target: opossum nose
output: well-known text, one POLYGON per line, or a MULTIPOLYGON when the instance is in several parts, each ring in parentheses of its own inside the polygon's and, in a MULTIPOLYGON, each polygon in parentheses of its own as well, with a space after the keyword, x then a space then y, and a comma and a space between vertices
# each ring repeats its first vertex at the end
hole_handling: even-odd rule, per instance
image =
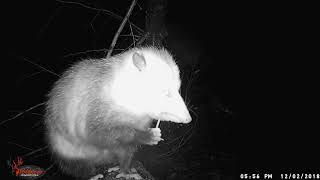
POLYGON ((191 115, 189 113, 189 117, 186 119, 186 123, 188 123, 192 121, 191 115))
POLYGON ((182 123, 190 123, 192 120, 192 118, 190 114, 188 112, 187 116, 182 123))
POLYGON ((181 114, 180 116, 178 115, 176 116, 177 120, 177 123, 182 123, 186 124, 191 122, 192 120, 192 118, 189 112, 187 111, 185 111, 182 116, 181 114))

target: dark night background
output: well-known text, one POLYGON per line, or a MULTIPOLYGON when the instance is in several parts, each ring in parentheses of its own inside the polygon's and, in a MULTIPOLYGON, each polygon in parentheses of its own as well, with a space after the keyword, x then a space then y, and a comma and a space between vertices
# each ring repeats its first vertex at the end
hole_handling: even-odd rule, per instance
MULTIPOLYGON (((298 168, 303 172, 310 172, 303 168, 311 167, 317 161, 316 138, 318 134, 316 129, 306 125, 307 115, 301 113, 307 104, 301 103, 301 93, 297 88, 308 87, 299 82, 307 83, 301 75, 304 70, 301 57, 302 50, 295 46, 309 37, 301 27, 310 27, 304 12, 305 8, 301 6, 260 4, 228 4, 224 5, 195 2, 168 1, 166 24, 168 35, 164 45, 174 54, 186 75, 192 66, 199 70, 191 84, 190 95, 191 102, 198 117, 197 125, 191 137, 181 150, 186 162, 199 165, 189 170, 201 174, 214 172, 223 177, 238 177, 240 173, 280 173, 283 168, 298 168), (297 63, 294 59, 301 59, 297 63), (199 153, 204 154, 201 159, 199 153)), ((108 48, 119 25, 120 21, 102 13, 96 19, 93 24, 95 31, 91 29, 90 22, 97 12, 74 4, 66 4, 55 1, 22 1, 4 5, 5 9, 2 24, 3 35, 2 42, 5 46, 2 61, 2 78, 5 82, 3 98, 4 102, 4 120, 8 119, 20 112, 45 101, 45 96, 58 77, 27 61, 33 62, 59 75, 77 59, 89 57, 101 57, 96 52, 71 56, 65 56, 73 53, 96 49, 108 48)), ((11 174, 6 161, 31 151, 21 146, 35 150, 44 146, 43 137, 43 105, 11 121, 0 125, 1 139, 1 146, 4 150, 1 156, 1 175, 11 174)), ((117 3, 110 1, 78 1, 91 6, 109 10, 124 16, 132 1, 121 1, 117 3)), ((44 168, 49 167, 52 162, 45 149, 25 159, 26 163, 38 165, 44 168)), ((145 8, 143 2, 137 1, 143 10, 136 7, 133 13, 132 22, 143 28, 144 24, 145 8)), ((127 41, 123 39, 119 43, 127 41)))

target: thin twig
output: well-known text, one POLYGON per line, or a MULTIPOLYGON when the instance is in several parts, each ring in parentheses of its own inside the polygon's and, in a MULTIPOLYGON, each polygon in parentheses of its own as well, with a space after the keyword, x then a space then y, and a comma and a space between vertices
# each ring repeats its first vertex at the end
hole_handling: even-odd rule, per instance
MULTIPOLYGON (((121 37, 133 37, 135 40, 140 38, 142 36, 136 35, 135 35, 132 33, 126 35, 124 34, 118 36, 121 37)), ((131 29, 132 29, 132 28, 131 27, 131 29)))
MULTIPOLYGON (((76 56, 77 55, 90 53, 97 52, 105 52, 109 50, 105 48, 102 49, 96 49, 83 51, 74 53, 70 53, 66 55, 63 56, 64 58, 72 56, 76 56)), ((123 51, 126 49, 113 49, 119 51, 123 51)))
POLYGON ((23 81, 29 78, 41 73, 42 72, 44 71, 42 70, 39 71, 34 73, 31 73, 33 74, 26 76, 28 77, 24 77, 18 81, 23 81))
POLYGON ((5 120, 1 122, 0 121, 0 125, 1 125, 18 117, 24 114, 25 113, 30 111, 36 108, 45 104, 45 102, 41 103, 31 107, 28 109, 22 112, 21 112, 13 117, 9 119, 5 120))
POLYGON ((57 7, 59 8, 56 8, 54 13, 49 17, 49 19, 46 24, 43 25, 40 30, 38 34, 37 38, 40 39, 40 37, 45 31, 49 26, 55 17, 57 16, 61 9, 61 7, 57 7))
POLYGON ((117 41, 118 37, 120 34, 128 19, 131 14, 132 11, 136 3, 136 0, 133 0, 127 13, 120 26, 116 34, 113 39, 112 44, 110 45, 108 53, 106 58, 108 59, 110 57, 114 47, 117 41))
POLYGON ((44 147, 38 149, 24 155, 22 155, 22 157, 26 157, 31 155, 35 153, 43 150, 47 148, 48 148, 48 146, 44 146, 44 147))
POLYGON ((147 34, 146 32, 142 38, 141 37, 137 44, 137 46, 141 45, 149 36, 150 34, 148 31, 147 34))
POLYGON ((134 38, 132 26, 129 24, 131 37, 132 37, 132 41, 133 41, 135 47, 135 38, 134 38))
POLYGON ((94 33, 95 33, 95 31, 93 23, 100 13, 100 11, 98 11, 95 15, 90 22, 90 25, 94 33))
POLYGON ((45 170, 47 173, 48 171, 49 170, 54 166, 54 165, 55 164, 51 164, 51 166, 50 166, 46 169, 45 170))
MULTIPOLYGON (((85 8, 96 11, 99 11, 109 15, 119 20, 123 20, 123 16, 122 18, 121 16, 116 14, 111 11, 104 9, 97 8, 86 5, 82 3, 69 1, 57 0, 56 1, 58 2, 68 4, 72 4, 79 5, 85 8)), ((136 25, 130 22, 129 22, 132 26, 136 28, 140 33, 144 32, 143 30, 136 25)))
POLYGON ((50 73, 59 77, 61 76, 57 74, 52 71, 49 70, 36 63, 29 60, 25 58, 22 58, 23 60, 28 62, 46 71, 50 73))
POLYGON ((19 144, 13 142, 9 142, 7 143, 12 144, 20 147, 24 149, 26 149, 32 151, 34 150, 32 149, 19 144))

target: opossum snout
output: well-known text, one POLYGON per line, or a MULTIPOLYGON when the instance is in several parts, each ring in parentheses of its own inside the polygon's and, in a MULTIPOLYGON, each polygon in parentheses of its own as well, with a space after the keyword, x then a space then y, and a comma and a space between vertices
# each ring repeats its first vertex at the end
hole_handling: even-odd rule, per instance
POLYGON ((188 113, 187 117, 181 122, 183 123, 188 123, 192 121, 191 115, 188 113))
POLYGON ((187 123, 191 122, 192 119, 188 110, 181 96, 177 93, 171 98, 167 99, 166 99, 162 108, 161 107, 162 111, 160 114, 159 120, 160 119, 161 119, 165 121, 169 121, 177 123, 187 123))
POLYGON ((183 116, 178 116, 175 114, 170 113, 166 112, 164 112, 160 114, 159 119, 163 120, 164 121, 170 121, 176 123, 183 123, 185 124, 191 122, 192 119, 189 113, 190 112, 185 112, 187 113, 183 116))

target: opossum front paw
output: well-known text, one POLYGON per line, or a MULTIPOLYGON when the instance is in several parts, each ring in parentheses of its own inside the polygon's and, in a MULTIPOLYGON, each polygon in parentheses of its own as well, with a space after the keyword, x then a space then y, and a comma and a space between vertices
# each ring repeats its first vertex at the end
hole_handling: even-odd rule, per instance
POLYGON ((161 137, 161 132, 160 128, 149 128, 149 130, 151 134, 150 141, 146 143, 150 145, 154 145, 158 144, 159 141, 163 140, 161 137))

